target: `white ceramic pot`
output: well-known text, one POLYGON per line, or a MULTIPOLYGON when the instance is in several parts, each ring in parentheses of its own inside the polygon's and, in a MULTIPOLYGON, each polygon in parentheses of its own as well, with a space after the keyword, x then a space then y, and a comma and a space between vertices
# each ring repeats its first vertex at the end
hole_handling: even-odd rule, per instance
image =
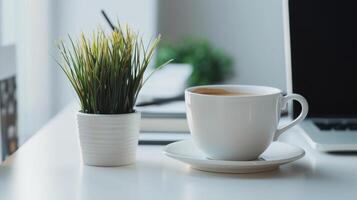
POLYGON ((98 166, 120 166, 134 163, 136 159, 136 152, 138 141, 140 126, 140 122, 141 114, 138 112, 126 114, 115 114, 111 115, 95 114, 89 114, 78 112, 77 117, 80 144, 83 158, 83 162, 87 165, 98 166))

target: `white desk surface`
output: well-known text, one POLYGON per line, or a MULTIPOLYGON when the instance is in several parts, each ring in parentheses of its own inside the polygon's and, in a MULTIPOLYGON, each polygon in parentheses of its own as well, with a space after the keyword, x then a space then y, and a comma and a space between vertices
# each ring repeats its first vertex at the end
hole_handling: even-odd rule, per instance
POLYGON ((283 166, 278 170, 271 172, 246 175, 239 175, 210 173, 194 170, 185 164, 164 156, 162 152, 163 146, 139 146, 136 164, 131 166, 112 168, 91 167, 82 165, 75 121, 75 106, 71 105, 59 114, 0 166, 0 200, 64 200, 81 199, 86 200, 99 199, 153 199, 157 200, 164 199, 185 199, 189 200, 202 199, 206 200, 215 199, 290 199, 322 199, 326 200, 333 199, 357 199, 357 155, 335 155, 316 152, 309 148, 301 136, 299 127, 294 129, 284 135, 281 140, 301 146, 307 151, 306 155, 303 159, 283 166))

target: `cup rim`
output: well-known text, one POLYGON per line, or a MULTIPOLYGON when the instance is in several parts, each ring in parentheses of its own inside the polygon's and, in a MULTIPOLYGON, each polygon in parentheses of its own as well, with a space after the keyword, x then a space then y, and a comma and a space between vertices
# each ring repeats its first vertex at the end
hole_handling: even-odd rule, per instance
POLYGON ((203 85, 190 87, 185 89, 185 94, 188 94, 197 96, 201 96, 217 98, 246 98, 255 97, 270 96, 280 94, 282 94, 282 90, 279 89, 274 87, 257 85, 249 85, 231 84, 219 84, 215 85, 203 85), (240 96, 227 96, 207 94, 202 94, 193 92, 192 90, 200 88, 208 88, 206 87, 213 88, 235 88, 258 88, 271 91, 265 94, 256 94, 240 96))

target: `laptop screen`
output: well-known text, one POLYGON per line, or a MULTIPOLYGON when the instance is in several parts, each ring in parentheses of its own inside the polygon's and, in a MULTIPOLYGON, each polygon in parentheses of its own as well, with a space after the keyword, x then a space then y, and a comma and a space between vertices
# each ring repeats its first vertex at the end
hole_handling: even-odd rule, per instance
MULTIPOLYGON (((306 97, 309 103, 309 117, 357 117, 357 1, 341 0, 289 0, 289 7, 291 47, 292 71, 292 80, 293 92, 301 94, 306 97)), ((299 114, 300 110, 299 105, 294 102, 294 115, 299 114)))

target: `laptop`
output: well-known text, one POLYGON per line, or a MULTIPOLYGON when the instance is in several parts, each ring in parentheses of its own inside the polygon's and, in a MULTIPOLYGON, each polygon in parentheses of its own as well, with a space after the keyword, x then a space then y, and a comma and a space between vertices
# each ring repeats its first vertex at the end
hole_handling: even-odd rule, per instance
MULTIPOLYGON (((309 101, 309 113, 307 119, 300 125, 305 131, 307 140, 315 149, 328 152, 351 151, 357 151, 357 11, 357 1, 341 0, 290 0, 284 2, 285 38, 285 46, 288 82, 288 92, 298 93, 303 95, 309 101)), ((301 112, 298 104, 294 103, 292 107, 294 117, 301 112)))

